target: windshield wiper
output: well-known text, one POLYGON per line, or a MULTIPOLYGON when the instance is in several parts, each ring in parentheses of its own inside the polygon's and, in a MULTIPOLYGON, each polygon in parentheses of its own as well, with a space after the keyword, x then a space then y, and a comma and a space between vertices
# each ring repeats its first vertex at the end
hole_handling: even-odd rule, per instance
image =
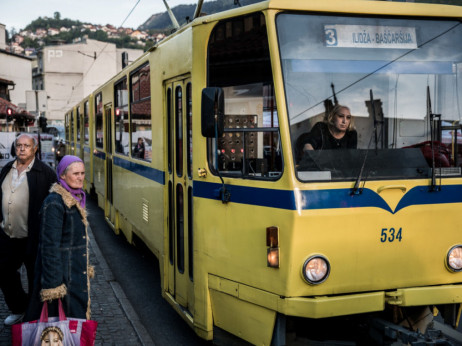
POLYGON ((360 171, 357 178, 355 182, 355 184, 351 191, 350 195, 358 195, 362 194, 363 189, 365 185, 366 179, 367 181, 367 175, 364 180, 362 188, 359 188, 361 182, 364 169, 366 164, 369 151, 372 140, 374 136, 374 132, 376 132, 377 128, 377 126, 375 126, 374 131, 371 135, 367 149, 362 163, 360 171))
POLYGON ((384 123, 377 120, 373 95, 372 89, 370 89, 370 104, 374 125, 373 131, 371 135, 367 149, 362 163, 360 171, 353 187, 350 194, 353 195, 360 195, 362 192, 365 185, 367 178, 367 174, 364 180, 362 189, 359 187, 361 182, 369 151, 373 138, 375 138, 375 150, 377 156, 378 144, 378 140, 379 140, 377 132, 378 125, 384 123))
POLYGON ((376 115, 374 102, 373 93, 372 89, 370 89, 370 102, 371 110, 373 118, 374 128, 375 146, 376 153, 377 155, 378 144, 377 125, 377 119, 376 115))
MULTIPOLYGON (((431 192, 440 191, 442 186, 437 186, 436 183, 435 159, 434 144, 435 139, 434 128, 434 118, 441 118, 441 114, 432 114, 431 104, 430 89, 427 84, 427 117, 430 123, 430 138, 432 157, 432 170, 431 183, 429 191, 431 192)), ((440 168, 440 185, 441 183, 441 166, 440 168)))

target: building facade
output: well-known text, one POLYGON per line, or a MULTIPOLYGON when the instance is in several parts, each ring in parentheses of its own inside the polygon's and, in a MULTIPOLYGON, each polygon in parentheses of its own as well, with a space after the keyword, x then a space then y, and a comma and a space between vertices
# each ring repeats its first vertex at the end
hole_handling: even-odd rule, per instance
POLYGON ((15 84, 9 86, 9 97, 11 102, 25 109, 26 99, 26 91, 32 89, 32 59, 28 57, 9 52, 6 50, 5 29, 5 25, 0 24, 0 79, 11 81, 15 84))
POLYGON ((127 49, 118 49, 115 44, 88 39, 78 43, 45 47, 37 53, 37 67, 33 69, 33 90, 45 90, 48 98, 46 116, 49 125, 60 127, 64 125, 64 114, 74 105, 114 75, 122 70, 122 53, 126 52, 130 63, 143 54, 143 50, 127 49))

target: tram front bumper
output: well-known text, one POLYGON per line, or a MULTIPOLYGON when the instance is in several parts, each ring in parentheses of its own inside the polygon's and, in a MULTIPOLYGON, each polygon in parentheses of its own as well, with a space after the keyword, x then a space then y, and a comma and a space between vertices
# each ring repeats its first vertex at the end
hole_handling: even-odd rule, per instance
POLYGON ((413 288, 407 288, 384 292, 384 291, 356 294, 325 297, 301 298, 279 298, 277 311, 286 315, 310 318, 322 318, 379 311, 384 310, 386 304, 404 307, 462 303, 462 285, 445 285, 443 286, 436 286, 413 288))
POLYGON ((238 299, 290 316, 309 318, 323 318, 373 312, 384 310, 386 304, 404 307, 449 304, 462 304, 462 285, 447 285, 397 289, 392 291, 383 291, 331 296, 303 297, 285 297, 209 274, 209 288, 232 296, 238 299))
POLYGON ((346 315, 363 313, 375 311, 382 311, 385 306, 385 292, 374 292, 372 293, 365 293, 339 296, 329 297, 318 297, 308 298, 304 297, 290 298, 279 298, 277 311, 285 315, 309 318, 323 318, 346 315))

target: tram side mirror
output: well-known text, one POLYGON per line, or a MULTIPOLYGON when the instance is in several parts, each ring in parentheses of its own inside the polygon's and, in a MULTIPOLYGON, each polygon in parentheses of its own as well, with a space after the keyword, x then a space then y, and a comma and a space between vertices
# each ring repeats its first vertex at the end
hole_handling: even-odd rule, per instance
POLYGON ((216 123, 217 133, 218 137, 222 136, 224 128, 224 94, 222 88, 213 87, 203 88, 202 92, 201 109, 202 109, 201 120, 201 131, 203 136, 209 138, 215 138, 216 133, 215 128, 215 121, 216 123))

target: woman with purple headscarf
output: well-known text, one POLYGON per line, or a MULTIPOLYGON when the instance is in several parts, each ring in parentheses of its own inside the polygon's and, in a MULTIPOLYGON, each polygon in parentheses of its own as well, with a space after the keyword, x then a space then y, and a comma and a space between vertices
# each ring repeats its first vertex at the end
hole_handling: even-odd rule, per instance
POLYGON ((50 316, 57 315, 57 300, 61 299, 67 317, 90 319, 90 279, 93 275, 93 267, 89 265, 87 222, 85 206, 85 194, 83 187, 85 172, 84 164, 81 159, 75 156, 65 155, 57 166, 58 183, 52 186, 49 194, 43 203, 40 215, 41 221, 40 228, 39 251, 36 264, 34 287, 30 304, 25 320, 34 320, 39 318, 43 302, 47 300, 50 316))

